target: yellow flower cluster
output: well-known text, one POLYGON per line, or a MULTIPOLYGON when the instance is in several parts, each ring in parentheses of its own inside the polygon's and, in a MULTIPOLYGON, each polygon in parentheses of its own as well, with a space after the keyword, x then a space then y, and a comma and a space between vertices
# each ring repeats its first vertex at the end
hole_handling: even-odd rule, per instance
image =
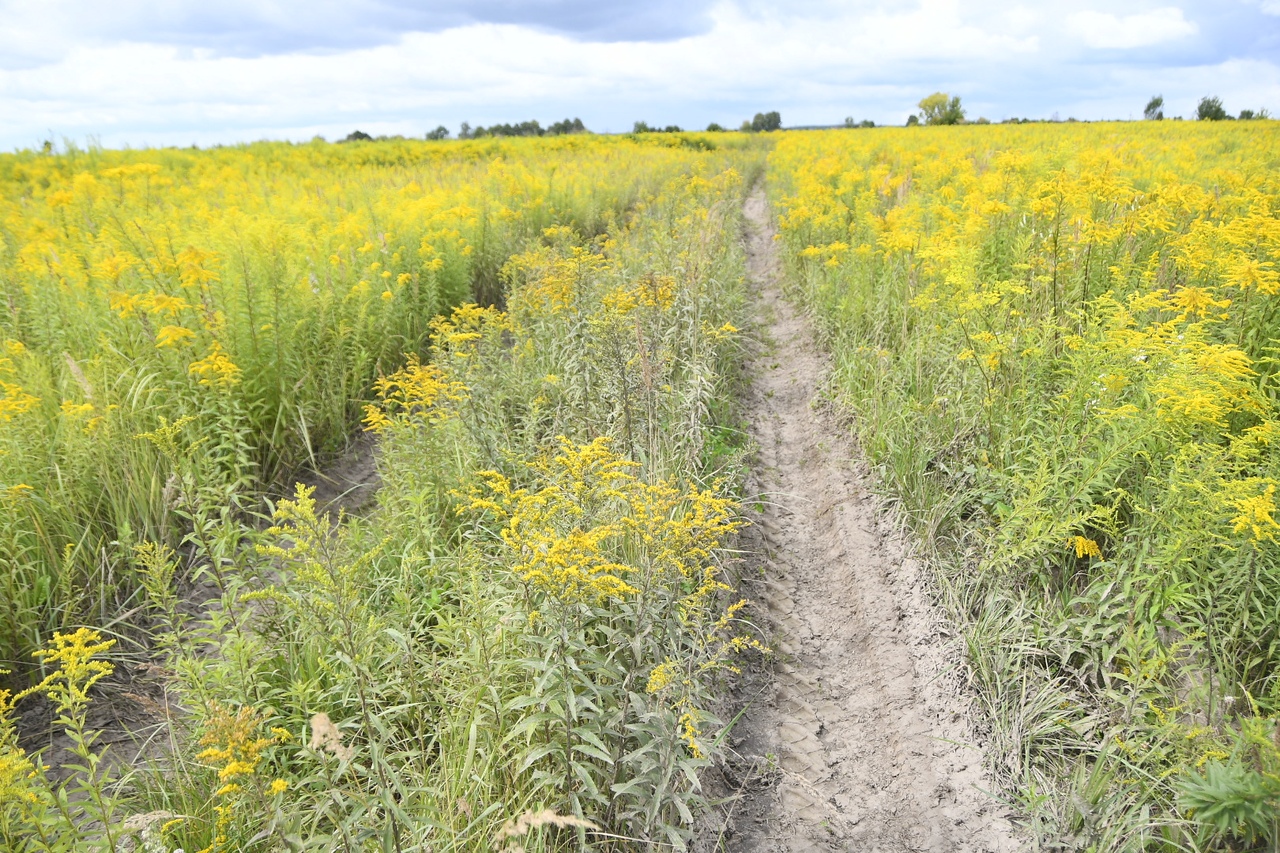
MULTIPOLYGON (((259 735, 263 724, 261 713, 247 706, 234 710, 220 703, 212 702, 204 723, 204 731, 198 743, 206 748, 195 757, 216 770, 218 786, 213 795, 215 816, 212 842, 200 852, 211 853, 230 849, 228 830, 235 818, 237 807, 249 783, 253 780, 264 758, 264 749, 291 739, 289 731, 276 727, 271 728, 271 738, 259 735)), ((288 782, 275 778, 266 789, 267 795, 276 796, 287 790, 288 782)))
POLYGON ((422 364, 416 354, 408 354, 406 366, 393 374, 375 381, 374 389, 380 400, 380 405, 366 405, 364 420, 366 431, 383 432, 396 424, 437 424, 451 415, 447 404, 460 402, 468 398, 466 385, 449 378, 441 368, 433 364, 422 364))
POLYGON ((209 354, 204 358, 192 363, 188 367, 188 373, 196 378, 201 385, 222 388, 228 388, 240 383, 241 371, 227 356, 220 343, 215 340, 212 345, 209 354))
POLYGON ((70 634, 55 632, 47 649, 38 650, 32 654, 46 665, 55 664, 59 667, 36 685, 18 694, 18 698, 40 692, 46 693, 61 713, 72 714, 89 703, 88 690, 115 670, 110 662, 94 659, 108 651, 116 644, 116 640, 103 640, 98 631, 82 627, 70 634))
POLYGON ((717 497, 710 490, 680 490, 668 482, 646 483, 635 472, 639 466, 613 452, 604 437, 580 446, 560 436, 558 449, 529 464, 536 488, 514 489, 508 477, 493 471, 481 473, 483 482, 471 488, 464 511, 489 513, 504 524, 500 536, 518 560, 512 569, 527 583, 565 603, 586 603, 635 595, 654 582, 689 588, 682 605, 689 608, 705 606, 714 592, 725 588, 711 562, 714 550, 740 525, 733 500, 717 497))
POLYGON ((214 704, 205 724, 205 731, 200 740, 201 745, 206 747, 196 758, 216 768, 219 781, 225 783, 219 794, 229 793, 232 789, 228 787, 236 778, 253 775, 262 759, 262 750, 277 741, 272 738, 265 738, 257 736, 261 725, 260 715, 253 708, 243 707, 235 712, 219 704, 214 704))
MULTIPOLYGON (((36 769, 23 750, 18 745, 12 714, 17 699, 9 690, 0 688, 0 832, 4 832, 8 811, 15 806, 19 810, 30 807, 38 801, 38 795, 31 784, 36 769)), ((8 675, 8 671, 0 669, 0 677, 8 675)))

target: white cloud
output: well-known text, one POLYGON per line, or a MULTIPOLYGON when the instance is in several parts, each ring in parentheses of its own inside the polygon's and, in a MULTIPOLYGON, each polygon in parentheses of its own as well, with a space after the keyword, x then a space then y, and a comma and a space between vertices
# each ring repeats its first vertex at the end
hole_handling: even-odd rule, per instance
MULTIPOLYGON (((1227 56, 1214 54, 1208 33, 1196 34, 1196 16, 1170 7, 1147 11, 1123 5, 1113 13, 1077 11, 1073 0, 1047 0, 1015 6, 994 0, 797 0, 783 8, 772 0, 718 0, 706 31, 667 41, 592 42, 568 32, 510 24, 473 24, 437 32, 406 31, 390 41, 343 49, 245 56, 182 43, 130 42, 78 38, 52 14, 41 19, 32 3, 0 37, 0 50, 40 34, 40 48, 26 65, 0 63, 0 149, 37 145, 45 138, 97 136, 106 146, 230 142, 261 138, 339 137, 353 130, 420 135, 435 126, 581 117, 592 130, 629 130, 633 121, 700 127, 711 121, 734 125, 757 111, 779 109, 786 124, 838 123, 846 116, 901 123, 923 95, 939 90, 960 94, 974 115, 1044 117, 1056 111, 1081 118, 1125 118, 1160 91, 1168 103, 1215 93, 1232 109, 1280 107, 1253 83, 1275 79, 1276 59, 1242 54, 1235 39, 1227 56), (1176 47, 1144 52, 1141 62, 1092 48, 1150 45, 1170 41, 1176 47), (1219 68, 1229 58, 1256 64, 1254 75, 1182 70, 1219 68), (1061 38, 1067 21, 1080 36, 1061 38)), ((1255 22, 1272 20, 1240 2, 1235 7, 1255 22)))
POLYGON ((1146 12, 1119 17, 1114 14, 1089 10, 1079 11, 1067 17, 1068 27, 1090 47, 1106 49, 1127 49, 1149 46, 1193 35, 1198 32, 1198 26, 1185 18, 1182 9, 1174 7, 1164 7, 1146 12))
POLYGON ((1280 16, 1280 0, 1245 0, 1248 4, 1257 8, 1264 14, 1274 16, 1280 16))

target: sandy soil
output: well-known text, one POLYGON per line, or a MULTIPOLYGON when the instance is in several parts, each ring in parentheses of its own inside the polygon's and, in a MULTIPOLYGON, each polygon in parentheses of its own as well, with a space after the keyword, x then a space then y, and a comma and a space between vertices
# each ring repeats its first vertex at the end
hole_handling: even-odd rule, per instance
POLYGON ((316 488, 313 494, 319 512, 330 512, 335 519, 340 511, 349 514, 359 514, 371 508, 381 482, 377 470, 377 443, 373 433, 361 432, 351 442, 349 447, 332 463, 320 471, 303 470, 290 480, 289 497, 293 492, 292 483, 297 482, 316 488))
POLYGON ((777 655, 767 669, 746 674, 739 695, 747 710, 732 731, 733 756, 722 770, 726 787, 741 795, 727 806, 713 847, 732 853, 763 851, 1010 851, 1020 849, 1002 807, 990 794, 964 683, 962 648, 934 603, 927 570, 909 556, 891 520, 869 490, 866 472, 837 417, 816 399, 827 365, 813 341, 809 321, 782 298, 772 227, 763 193, 758 187, 746 204, 750 274, 757 290, 758 323, 767 340, 747 370, 754 377, 748 406, 752 437, 759 447, 753 489, 764 497, 753 514, 757 566, 746 577, 777 655))

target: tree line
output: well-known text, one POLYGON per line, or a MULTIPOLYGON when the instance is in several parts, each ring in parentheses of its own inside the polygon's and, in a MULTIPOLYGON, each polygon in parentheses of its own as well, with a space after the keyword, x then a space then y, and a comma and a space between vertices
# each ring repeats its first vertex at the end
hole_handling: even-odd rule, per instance
MULTIPOLYGON (((467 122, 462 122, 457 139, 476 139, 490 137, 535 137, 587 133, 591 132, 579 117, 558 121, 544 127, 536 120, 473 127, 467 122)), ((944 92, 936 92, 920 100, 917 105, 918 111, 908 115, 906 126, 927 125, 988 124, 989 120, 983 116, 969 122, 960 96, 944 92)), ((1205 121, 1270 119, 1268 110, 1242 109, 1237 117, 1229 114, 1217 96, 1205 96, 1198 104, 1195 118, 1205 121)), ((769 132, 783 129, 779 111, 757 112, 751 119, 743 121, 738 130, 744 132, 769 132)), ((659 127, 641 119, 633 124, 632 133, 681 133, 686 129, 674 124, 659 127)), ((1145 120, 1161 120, 1165 119, 1163 95, 1155 95, 1146 105, 1143 115, 1145 120)), ((372 136, 357 129, 340 142, 394 139, 403 137, 372 136)), ((443 140, 452 137, 448 127, 441 125, 425 135, 427 140, 443 140)), ((849 128, 873 128, 877 123, 868 119, 859 121, 847 116, 842 126, 849 128)), ((706 132, 723 132, 728 129, 713 121, 706 128, 706 132)), ((1028 123, 1032 119, 1006 118, 1003 123, 1028 123)))

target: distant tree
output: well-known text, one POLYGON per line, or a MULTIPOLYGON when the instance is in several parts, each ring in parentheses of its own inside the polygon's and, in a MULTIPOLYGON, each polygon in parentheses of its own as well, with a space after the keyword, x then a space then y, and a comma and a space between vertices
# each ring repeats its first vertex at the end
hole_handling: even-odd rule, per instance
POLYGON ((914 114, 909 115, 905 125, 909 127, 919 125, 920 121, 919 116, 913 113, 914 114))
POLYGON ((1163 95, 1156 95, 1150 99, 1144 110, 1144 120, 1162 120, 1164 116, 1162 108, 1164 103, 1163 95))
POLYGON ((780 113, 776 111, 771 111, 767 113, 756 113, 751 122, 751 130, 755 132, 764 132, 775 131, 781 129, 781 124, 780 113))
POLYGON ((1216 121, 1225 120, 1230 118, 1223 107, 1221 100, 1217 97, 1206 96, 1200 100, 1196 111, 1197 119, 1207 121, 1216 121))
POLYGON ((369 141, 374 138, 370 135, 357 129, 355 130, 342 140, 342 142, 365 141, 369 141))
POLYGON ((921 110, 925 123, 931 125, 954 125, 963 122, 965 114, 962 108, 959 96, 952 96, 942 92, 937 92, 919 101, 918 106, 921 110))
POLYGON ((1240 112, 1239 119, 1242 120, 1252 120, 1257 117, 1254 111, 1249 109, 1244 109, 1240 112))
POLYGON ((435 141, 447 139, 450 135, 450 131, 445 126, 441 125, 426 134, 426 139, 435 141))
POLYGON ((648 125, 646 121, 636 121, 633 126, 633 133, 644 133, 655 132, 654 128, 648 125))
POLYGON ((753 129, 751 120, 744 120, 742 124, 739 128, 740 132, 751 132, 753 129))
POLYGON ((465 121, 461 123, 458 136, 459 139, 469 139, 473 137, 473 132, 469 123, 465 121))
POLYGON ((724 132, 725 128, 716 122, 712 122, 706 128, 707 132, 724 132))
POLYGON ((670 125, 663 127, 661 132, 672 133, 678 133, 682 132, 682 128, 677 125, 670 125))
POLYGON ((552 124, 545 130, 548 135, 557 135, 583 133, 588 132, 580 118, 575 118, 571 120, 567 118, 563 120, 552 124))
POLYGON ((979 117, 975 122, 975 124, 985 125, 986 124, 991 124, 991 121, 985 117, 979 117))

